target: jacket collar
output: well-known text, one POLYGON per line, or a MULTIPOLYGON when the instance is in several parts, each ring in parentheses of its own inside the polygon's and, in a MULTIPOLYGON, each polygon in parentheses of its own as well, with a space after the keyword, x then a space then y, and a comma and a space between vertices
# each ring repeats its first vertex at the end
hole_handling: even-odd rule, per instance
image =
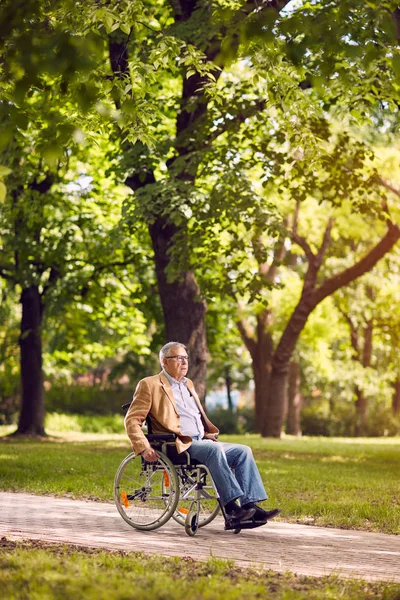
POLYGON ((171 386, 165 374, 161 371, 159 374, 160 382, 162 387, 170 401, 177 415, 179 415, 176 407, 176 403, 172 390, 171 386))

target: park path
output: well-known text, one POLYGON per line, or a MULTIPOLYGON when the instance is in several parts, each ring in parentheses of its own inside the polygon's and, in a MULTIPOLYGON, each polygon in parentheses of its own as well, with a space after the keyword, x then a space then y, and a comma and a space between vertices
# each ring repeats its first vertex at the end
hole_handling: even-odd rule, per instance
POLYGON ((171 520, 157 531, 147 532, 134 530, 121 518, 113 504, 19 493, 0 493, 0 535, 12 539, 30 539, 115 550, 142 552, 167 556, 182 556, 200 560, 214 557, 234 560, 238 566, 268 569, 281 572, 288 571, 303 575, 320 576, 329 574, 375 580, 400 582, 400 536, 275 522, 254 530, 243 531, 238 535, 223 530, 223 523, 220 517, 204 528, 200 529, 195 537, 187 537, 182 526, 171 520))

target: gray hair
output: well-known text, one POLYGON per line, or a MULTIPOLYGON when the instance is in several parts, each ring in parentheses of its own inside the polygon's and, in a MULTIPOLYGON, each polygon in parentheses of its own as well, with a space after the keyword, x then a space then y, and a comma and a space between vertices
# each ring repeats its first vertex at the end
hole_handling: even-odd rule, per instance
POLYGON ((180 347, 184 348, 186 352, 188 352, 187 347, 182 343, 174 341, 171 341, 164 345, 161 349, 159 353, 159 358, 161 366, 163 368, 163 364, 162 360, 167 356, 168 356, 171 349, 176 347, 180 347))

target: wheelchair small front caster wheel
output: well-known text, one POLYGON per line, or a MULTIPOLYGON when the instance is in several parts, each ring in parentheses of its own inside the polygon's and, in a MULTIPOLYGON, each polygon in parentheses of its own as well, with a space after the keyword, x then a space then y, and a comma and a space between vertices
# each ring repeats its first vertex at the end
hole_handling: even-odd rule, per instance
POLYGON ((234 534, 239 534, 241 531, 241 529, 239 528, 235 529, 233 531, 234 534))
POLYGON ((197 511, 190 511, 187 516, 185 522, 185 530, 186 534, 190 536, 194 536, 196 533, 198 529, 198 515, 197 511))

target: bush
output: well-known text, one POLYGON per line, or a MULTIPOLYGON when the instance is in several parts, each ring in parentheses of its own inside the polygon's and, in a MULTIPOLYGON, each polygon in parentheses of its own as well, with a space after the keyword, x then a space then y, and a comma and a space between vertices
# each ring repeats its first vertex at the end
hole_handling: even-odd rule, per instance
POLYGON ((394 416, 390 408, 380 404, 376 403, 371 406, 368 417, 366 433, 367 436, 375 437, 386 436, 393 436, 400 435, 400 415, 394 416))
POLYGON ((2 364, 0 370, 0 425, 14 424, 17 419, 20 404, 19 383, 19 377, 17 372, 12 368, 7 368, 7 365, 2 364))
MULTIPOLYGON (((65 415, 122 415, 122 411, 121 406, 132 399, 132 389, 101 389, 97 386, 83 386, 79 385, 71 386, 67 386, 53 385, 50 389, 45 391, 45 408, 47 413, 59 413, 65 415)), ((20 407, 20 397, 17 395, 6 397, 0 395, 0 425, 16 424, 20 407)))
POLYGON ((88 415, 76 415, 53 413, 47 413, 45 420, 45 428, 51 431, 62 432, 105 433, 103 434, 117 433, 125 433, 123 415, 94 416, 88 415))
POLYGON ((254 409, 249 407, 238 408, 232 412, 225 408, 217 407, 207 412, 210 419, 218 428, 223 434, 241 434, 254 431, 254 409))
MULTIPOLYGON (((304 408, 301 415, 301 428, 304 435, 314 436, 341 437, 353 437, 355 433, 356 417, 354 404, 350 404, 339 405, 330 413, 320 405, 316 406, 309 406, 304 408)), ((400 416, 396 417, 393 416, 390 408, 380 403, 375 402, 370 405, 366 427, 365 436, 370 437, 376 437, 400 435, 400 416)))
POLYGON ((45 394, 45 404, 47 412, 70 414, 80 414, 101 415, 122 414, 121 410, 121 406, 132 399, 132 389, 102 389, 97 386, 84 386, 80 385, 66 386, 59 386, 53 385, 45 394))
POLYGON ((324 407, 318 406, 311 406, 303 408, 301 415, 301 428, 303 435, 315 436, 338 437, 354 437, 355 423, 354 404, 345 404, 337 407, 333 413, 329 413, 324 407))
POLYGON ((0 425, 8 425, 16 423, 20 404, 20 400, 18 396, 0 396, 0 425))

